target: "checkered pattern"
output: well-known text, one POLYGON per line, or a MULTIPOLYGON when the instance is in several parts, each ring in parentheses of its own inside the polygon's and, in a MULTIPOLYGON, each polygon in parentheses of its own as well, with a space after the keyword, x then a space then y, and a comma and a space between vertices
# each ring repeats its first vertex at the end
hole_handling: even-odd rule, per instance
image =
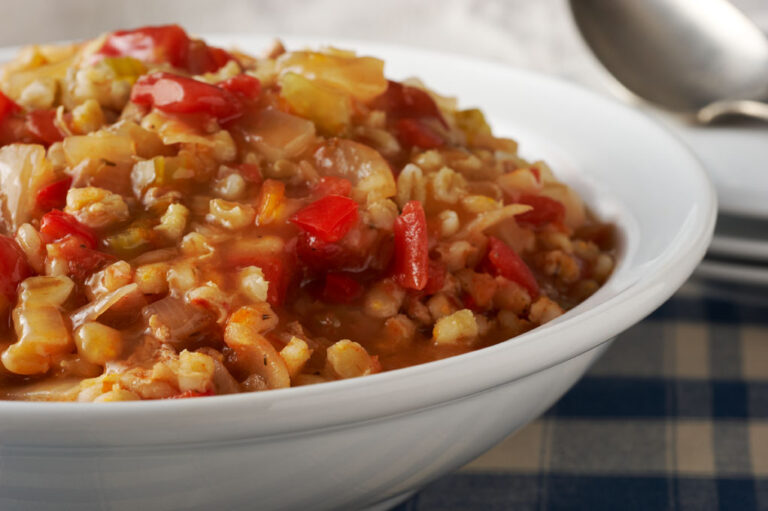
POLYGON ((768 293, 746 296, 747 290, 708 287, 692 282, 643 322, 621 335, 610 350, 570 392, 542 417, 462 469, 433 483, 396 510, 519 510, 600 509, 641 510, 768 510, 768 293))

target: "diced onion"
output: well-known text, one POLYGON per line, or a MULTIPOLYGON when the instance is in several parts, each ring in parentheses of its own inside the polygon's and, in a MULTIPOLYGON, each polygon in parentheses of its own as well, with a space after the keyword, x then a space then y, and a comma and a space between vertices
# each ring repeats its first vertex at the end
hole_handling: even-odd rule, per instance
POLYGON ((523 213, 532 209, 531 206, 523 204, 511 204, 500 208, 480 214, 466 225, 453 237, 459 239, 464 238, 474 232, 481 232, 507 219, 519 214, 523 213))
POLYGON ((180 299, 169 296, 144 307, 141 314, 147 321, 153 316, 169 330, 169 342, 182 342, 213 324, 213 317, 211 313, 203 308, 188 304, 180 299))
POLYGON ((131 261, 134 266, 140 266, 145 264, 149 264, 168 261, 178 256, 179 252, 178 248, 163 248, 142 253, 131 261))
POLYGON ((72 167, 86 159, 107 161, 113 163, 131 163, 136 152, 136 144, 130 137, 104 132, 98 132, 88 135, 68 137, 63 140, 63 147, 67 161, 72 167))
POLYGON ((357 202, 370 202, 395 196, 397 192, 396 182, 390 166, 378 151, 366 145, 349 140, 333 138, 318 149, 314 156, 316 165, 324 174, 342 177, 351 181, 353 185, 352 196, 357 202))
POLYGON ((111 308, 122 300, 134 293, 139 293, 138 284, 132 283, 119 288, 116 290, 106 294, 76 311, 70 317, 74 329, 88 321, 94 321, 111 308))
POLYGON ((15 232, 20 225, 28 221, 35 206, 35 195, 42 185, 49 183, 53 178, 53 167, 46 158, 45 148, 40 145, 13 143, 0 148, 0 201, 2 205, 2 219, 8 232, 15 232))
POLYGON ((267 109, 259 113, 256 124, 247 132, 247 139, 271 161, 293 158, 303 152, 315 138, 315 126, 311 121, 276 110, 267 109))
POLYGON ((357 57, 353 54, 337 51, 333 53, 300 51, 287 53, 278 59, 278 67, 281 74, 290 72, 297 73, 305 77, 346 92, 361 101, 367 102, 385 92, 387 88, 387 81, 383 74, 384 62, 372 57, 357 57))

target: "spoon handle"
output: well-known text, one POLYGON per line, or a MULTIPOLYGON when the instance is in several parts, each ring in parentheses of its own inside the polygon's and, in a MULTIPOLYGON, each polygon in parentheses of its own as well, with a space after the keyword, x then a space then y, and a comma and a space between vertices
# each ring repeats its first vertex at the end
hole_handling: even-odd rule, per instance
POLYGON ((696 118, 699 123, 706 124, 712 123, 723 117, 728 116, 738 115, 768 122, 768 103, 755 100, 723 100, 713 102, 700 109, 696 114, 696 118))

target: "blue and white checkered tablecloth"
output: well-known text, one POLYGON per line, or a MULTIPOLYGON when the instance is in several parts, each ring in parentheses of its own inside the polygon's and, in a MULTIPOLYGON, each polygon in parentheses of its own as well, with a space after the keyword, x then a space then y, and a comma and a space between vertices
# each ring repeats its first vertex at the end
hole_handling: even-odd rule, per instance
POLYGON ((768 510, 768 289, 752 290, 690 283, 645 320, 620 336, 602 359, 546 414, 460 470, 429 485, 396 511, 507 510, 768 510))

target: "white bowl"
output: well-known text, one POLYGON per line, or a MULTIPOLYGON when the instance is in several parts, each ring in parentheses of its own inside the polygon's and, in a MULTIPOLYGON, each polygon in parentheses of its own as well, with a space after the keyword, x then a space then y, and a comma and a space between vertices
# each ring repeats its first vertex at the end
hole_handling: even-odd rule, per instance
MULTIPOLYGON (((461 466, 545 410, 563 394, 607 347, 610 339, 654 310, 684 282, 703 255, 713 230, 716 207, 715 192, 695 158, 656 123, 625 106, 554 79, 493 64, 405 48, 342 43, 386 59, 389 75, 398 79, 415 73, 437 91, 458 96, 463 106, 478 105, 488 113, 496 132, 519 139, 524 154, 550 160, 557 174, 577 188, 600 216, 618 224, 622 237, 621 253, 615 273, 593 297, 549 324, 499 345, 449 359, 358 379, 284 390, 187 400, 101 404, 0 402, 0 507, 4 509, 103 509, 118 510, 193 509, 333 509, 386 508, 430 481, 461 466)), ((266 46, 267 38, 231 37, 241 48, 256 51, 266 46)))

